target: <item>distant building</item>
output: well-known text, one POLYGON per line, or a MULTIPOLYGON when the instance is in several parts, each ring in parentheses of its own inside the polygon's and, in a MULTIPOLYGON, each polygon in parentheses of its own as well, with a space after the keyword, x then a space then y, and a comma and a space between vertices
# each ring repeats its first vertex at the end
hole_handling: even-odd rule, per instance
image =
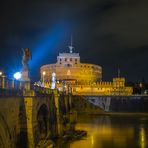
POLYGON ((134 88, 125 86, 125 78, 119 77, 115 78, 114 77, 112 82, 100 82, 94 83, 90 85, 74 85, 73 88, 73 94, 76 95, 124 95, 122 96, 127 95, 125 96, 129 95, 132 95, 133 91, 133 89, 134 88))
POLYGON ((45 87, 50 87, 51 83, 51 81, 52 73, 56 73, 57 84, 57 88, 60 90, 68 89, 70 88, 66 88, 66 85, 72 89, 73 94, 80 95, 90 94, 91 95, 130 95, 134 92, 132 87, 126 87, 125 84, 125 78, 122 78, 118 76, 117 78, 113 78, 113 82, 102 82, 102 67, 98 65, 87 63, 81 63, 79 53, 73 53, 72 50, 73 46, 70 46, 70 52, 68 53, 60 53, 57 57, 57 62, 53 64, 51 64, 43 65, 40 69, 41 78, 44 82, 43 81, 45 87), (65 85, 65 88, 62 86, 65 85))

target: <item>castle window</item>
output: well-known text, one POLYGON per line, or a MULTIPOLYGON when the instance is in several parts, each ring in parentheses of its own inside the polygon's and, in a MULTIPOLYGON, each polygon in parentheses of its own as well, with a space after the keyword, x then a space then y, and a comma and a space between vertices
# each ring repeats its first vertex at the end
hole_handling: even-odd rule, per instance
POLYGON ((59 60, 62 61, 62 59, 59 60))
POLYGON ((62 64, 61 61, 60 64, 62 64))
POLYGON ((71 64, 67 64, 68 68, 69 67, 73 66, 71 64))
POLYGON ((70 64, 65 64, 65 67, 72 67, 72 65, 70 64))
POLYGON ((72 58, 70 58, 70 61, 72 61, 72 58))
POLYGON ((67 58, 65 58, 65 61, 67 61, 67 58))

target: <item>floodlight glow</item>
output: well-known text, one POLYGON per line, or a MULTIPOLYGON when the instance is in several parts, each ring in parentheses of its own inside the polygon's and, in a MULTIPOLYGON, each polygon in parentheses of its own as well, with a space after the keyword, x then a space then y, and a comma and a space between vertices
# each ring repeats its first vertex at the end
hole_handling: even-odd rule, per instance
POLYGON ((50 53, 51 55, 55 52, 54 49, 57 49, 62 42, 64 41, 63 36, 66 33, 64 32, 68 32, 69 28, 69 24, 61 22, 62 23, 56 23, 59 25, 55 25, 52 29, 53 30, 45 30, 38 39, 37 41, 36 39, 36 47, 35 45, 32 49, 33 55, 33 59, 29 64, 30 68, 33 68, 38 65, 41 65, 43 58, 46 59, 47 59, 47 55, 50 53))
POLYGON ((19 72, 17 72, 13 75, 16 80, 19 80, 21 77, 21 73, 19 72))

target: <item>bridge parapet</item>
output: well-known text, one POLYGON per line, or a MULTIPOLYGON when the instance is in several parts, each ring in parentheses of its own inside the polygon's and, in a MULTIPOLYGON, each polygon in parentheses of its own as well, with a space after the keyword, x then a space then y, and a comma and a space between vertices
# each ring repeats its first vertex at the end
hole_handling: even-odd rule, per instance
POLYGON ((5 96, 9 97, 7 96, 23 96, 23 91, 18 89, 19 90, 15 89, 4 89, 0 88, 0 98, 5 96))

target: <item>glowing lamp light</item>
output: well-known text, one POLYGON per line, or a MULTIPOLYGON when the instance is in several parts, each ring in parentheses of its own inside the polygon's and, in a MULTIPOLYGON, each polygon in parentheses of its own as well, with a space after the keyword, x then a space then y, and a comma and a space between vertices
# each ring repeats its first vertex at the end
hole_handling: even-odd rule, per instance
POLYGON ((46 73, 44 70, 42 74, 44 75, 42 76, 46 75, 46 73))
POLYGON ((0 72, 0 76, 2 76, 3 72, 1 70, 0 72))
POLYGON ((21 77, 22 76, 20 72, 17 72, 13 75, 16 80, 19 80, 21 77))

